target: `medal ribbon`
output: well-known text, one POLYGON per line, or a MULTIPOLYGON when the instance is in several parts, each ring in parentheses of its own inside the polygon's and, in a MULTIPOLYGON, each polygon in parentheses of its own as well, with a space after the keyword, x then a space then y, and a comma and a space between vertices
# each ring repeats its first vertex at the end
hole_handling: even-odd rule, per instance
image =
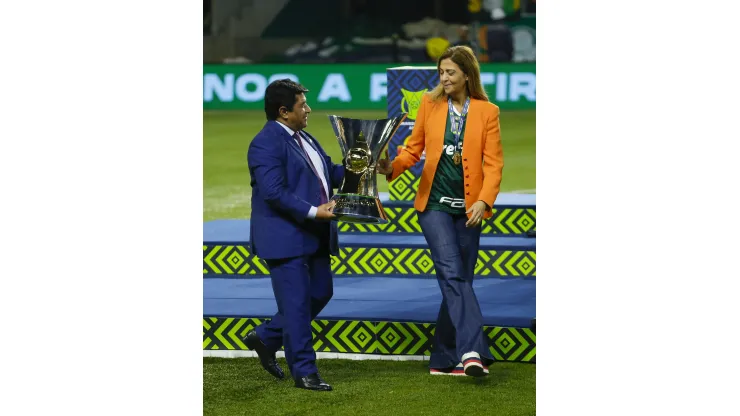
POLYGON ((455 151, 458 152, 458 145, 461 134, 463 124, 467 115, 470 102, 470 98, 468 97, 463 107, 463 108, 459 124, 456 124, 454 118, 454 109, 451 98, 448 98, 448 104, 450 120, 453 134, 455 138, 455 151))

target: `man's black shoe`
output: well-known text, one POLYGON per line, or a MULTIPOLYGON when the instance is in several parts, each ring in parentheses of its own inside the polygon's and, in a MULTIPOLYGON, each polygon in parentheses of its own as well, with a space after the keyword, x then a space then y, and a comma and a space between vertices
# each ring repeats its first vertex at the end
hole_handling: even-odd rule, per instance
POLYGON ((250 349, 256 352, 264 369, 270 373, 270 374, 279 379, 284 379, 284 373, 277 363, 275 353, 268 351, 266 347, 257 334, 255 330, 253 330, 248 333, 244 339, 245 345, 250 349))
POLYGON ((310 390, 325 391, 332 391, 332 386, 324 382, 321 378, 318 373, 314 373, 303 377, 295 379, 295 386, 301 388, 310 390))

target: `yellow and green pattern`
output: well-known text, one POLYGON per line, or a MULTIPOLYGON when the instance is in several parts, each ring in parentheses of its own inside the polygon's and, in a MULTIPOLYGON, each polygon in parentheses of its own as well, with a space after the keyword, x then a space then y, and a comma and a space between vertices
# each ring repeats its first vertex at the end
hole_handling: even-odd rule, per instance
POLYGON ((407 170, 396 179, 389 183, 389 192, 391 200, 402 201, 413 201, 417 193, 420 180, 420 176, 415 175, 411 170, 407 170))
MULTIPOLYGON (((314 320, 312 326, 314 349, 318 352, 324 352, 393 355, 430 355, 435 327, 434 323, 393 322, 346 320, 314 320)), ((534 363, 536 359, 536 335, 530 328, 484 326, 484 332, 487 336, 490 352, 498 361, 506 361, 534 363)), ((243 337, 252 329, 270 319, 250 318, 219 318, 205 317, 203 321, 203 350, 248 350, 243 341, 243 337)))
POLYGON ((236 245, 218 245, 210 246, 204 245, 203 271, 204 275, 208 273, 230 275, 270 275, 265 261, 251 254, 246 246, 236 245))
MULTIPOLYGON (((350 275, 405 276, 434 275, 435 271, 429 249, 413 248, 376 248, 348 247, 340 249, 339 256, 331 256, 331 268, 334 275, 345 276, 350 275)), ((269 271, 265 262, 249 252, 245 246, 237 245, 204 245, 203 274, 240 278, 252 276, 257 277, 269 276, 269 271)), ((496 250, 479 250, 475 273, 480 276, 501 277, 536 277, 536 251, 496 250)))
MULTIPOLYGON (((498 235, 503 236, 524 234, 531 230, 536 229, 536 208, 494 208, 492 217, 483 221, 481 231, 483 235, 498 235)), ((402 233, 422 233, 414 207, 397 207, 393 206, 384 208, 389 221, 387 224, 369 224, 338 222, 338 231, 343 232, 402 233)))

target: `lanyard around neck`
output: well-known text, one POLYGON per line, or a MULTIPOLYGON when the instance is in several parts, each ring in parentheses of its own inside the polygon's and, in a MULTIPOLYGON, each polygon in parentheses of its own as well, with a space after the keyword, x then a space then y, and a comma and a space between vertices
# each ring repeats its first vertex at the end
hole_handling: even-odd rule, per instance
POLYGON ((448 98, 448 103, 449 113, 451 124, 452 130, 455 140, 455 149, 457 149, 462 130, 463 125, 468 112, 470 102, 470 98, 468 97, 465 102, 461 115, 459 124, 456 124, 454 118, 454 109, 451 98, 448 98))

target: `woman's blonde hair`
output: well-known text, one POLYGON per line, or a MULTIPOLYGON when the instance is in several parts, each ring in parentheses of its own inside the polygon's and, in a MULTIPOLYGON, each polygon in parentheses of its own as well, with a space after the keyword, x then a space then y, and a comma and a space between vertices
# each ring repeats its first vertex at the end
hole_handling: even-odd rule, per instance
MULTIPOLYGON (((471 98, 479 99, 489 101, 488 95, 482 85, 480 77, 480 67, 477 59, 472 49, 466 46, 454 46, 447 49, 438 59, 437 67, 439 72, 442 60, 448 59, 457 64, 467 77, 466 87, 471 98)), ((443 86, 440 82, 435 88, 428 93, 434 101, 446 97, 443 86)))

